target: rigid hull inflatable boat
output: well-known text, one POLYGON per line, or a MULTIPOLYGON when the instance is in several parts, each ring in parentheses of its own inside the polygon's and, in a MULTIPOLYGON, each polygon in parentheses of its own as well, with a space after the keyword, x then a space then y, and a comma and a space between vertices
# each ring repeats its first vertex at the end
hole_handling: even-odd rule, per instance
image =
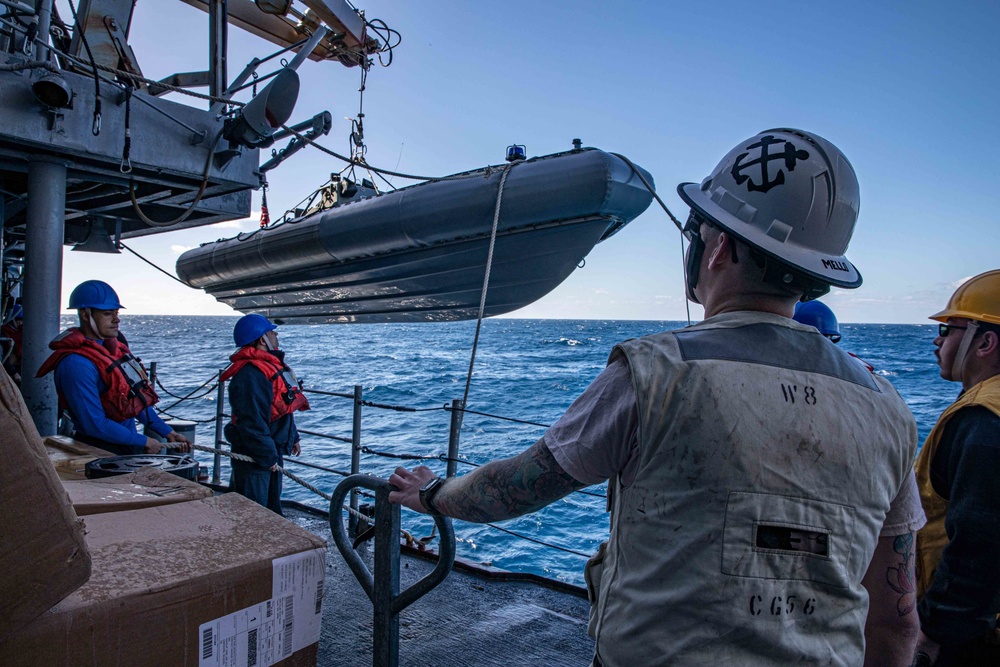
POLYGON ((486 317, 510 312, 540 298, 559 285, 597 244, 611 236, 646 209, 653 198, 643 179, 652 186, 652 176, 620 157, 595 149, 582 149, 464 173, 369 197, 359 197, 266 229, 207 244, 183 254, 176 264, 179 278, 241 311, 260 313, 279 323, 398 322, 475 319, 478 315, 497 201, 500 208, 484 313, 486 317))

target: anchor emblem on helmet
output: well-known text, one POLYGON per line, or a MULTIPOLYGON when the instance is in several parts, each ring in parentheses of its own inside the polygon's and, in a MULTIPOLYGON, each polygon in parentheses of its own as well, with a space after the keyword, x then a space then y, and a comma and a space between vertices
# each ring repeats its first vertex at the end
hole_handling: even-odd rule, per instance
POLYGON ((766 194, 771 188, 785 183, 785 173, 780 167, 773 179, 769 180, 768 162, 775 160, 783 160, 785 169, 793 171, 798 160, 808 159, 809 155, 807 151, 798 149, 789 141, 777 139, 772 135, 765 135, 757 142, 747 146, 748 152, 741 153, 737 158, 730 172, 738 185, 747 182, 748 191, 758 191, 766 194), (754 182, 749 175, 742 173, 745 169, 760 164, 761 178, 760 184, 754 182), (760 154, 758 158, 743 162, 751 150, 760 148, 760 154), (770 146, 784 143, 783 149, 779 152, 771 153, 770 146))

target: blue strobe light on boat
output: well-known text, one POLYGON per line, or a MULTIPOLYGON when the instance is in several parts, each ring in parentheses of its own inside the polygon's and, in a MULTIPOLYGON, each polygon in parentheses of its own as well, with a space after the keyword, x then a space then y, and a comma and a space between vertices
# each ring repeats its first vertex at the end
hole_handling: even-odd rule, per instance
POLYGON ((515 144, 507 147, 506 154, 506 161, 512 162, 526 159, 526 150, 524 145, 519 145, 515 144))

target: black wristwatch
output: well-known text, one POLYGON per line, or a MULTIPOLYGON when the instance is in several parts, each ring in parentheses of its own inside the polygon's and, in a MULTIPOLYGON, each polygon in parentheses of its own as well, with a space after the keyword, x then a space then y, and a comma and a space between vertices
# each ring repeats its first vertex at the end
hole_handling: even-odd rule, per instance
POLYGON ((444 480, 438 477, 434 477, 420 487, 419 494, 419 499, 421 504, 427 512, 433 515, 438 515, 441 513, 433 506, 433 499, 443 486, 444 480))

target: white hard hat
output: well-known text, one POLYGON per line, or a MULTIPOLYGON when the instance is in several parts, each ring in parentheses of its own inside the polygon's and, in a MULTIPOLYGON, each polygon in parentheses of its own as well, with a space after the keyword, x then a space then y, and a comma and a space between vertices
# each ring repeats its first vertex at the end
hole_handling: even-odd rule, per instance
POLYGON ((845 288, 858 288, 862 282, 861 274, 844 255, 854 230, 860 206, 859 185, 853 167, 837 147, 817 135, 793 129, 767 130, 741 143, 726 155, 711 174, 701 184, 683 183, 677 187, 680 198, 699 213, 750 246, 819 282, 845 288))

